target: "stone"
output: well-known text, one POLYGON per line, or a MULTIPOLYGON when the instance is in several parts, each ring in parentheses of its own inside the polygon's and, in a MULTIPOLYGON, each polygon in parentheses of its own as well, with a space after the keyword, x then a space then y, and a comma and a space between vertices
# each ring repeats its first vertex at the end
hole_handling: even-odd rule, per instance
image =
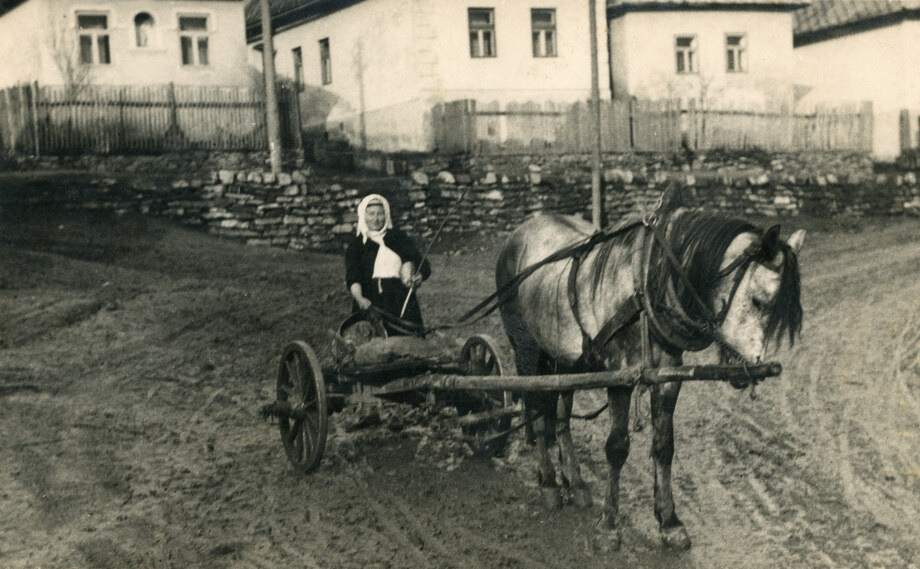
POLYGON ((284 196, 297 196, 300 192, 299 186, 295 185, 288 185, 285 187, 283 192, 284 196))
POLYGON ((246 240, 246 245, 257 246, 272 246, 272 240, 270 239, 255 238, 251 238, 246 240))
POLYGON ((257 171, 253 171, 248 173, 246 177, 246 181, 252 183, 262 183, 263 177, 262 172, 257 171))
POLYGON ((454 176, 449 171, 443 170, 437 174, 437 180, 442 183, 447 184, 455 184, 456 180, 454 176))
POLYGON ((542 176, 541 172, 537 171, 532 171, 528 173, 529 183, 534 186, 542 184, 542 176))
POLYGON ((835 185, 839 183, 838 179, 835 175, 831 174, 826 174, 826 179, 828 184, 835 185))
POLYGON ((171 185, 172 189, 186 189, 190 187, 190 183, 186 180, 180 179, 172 182, 171 185))
POLYGON ((306 218, 302 216, 286 215, 283 218, 282 223, 285 225, 302 225, 306 224, 306 218))
POLYGON ((332 227, 331 232, 338 235, 345 234, 349 233, 353 231, 353 226, 350 224, 346 224, 338 224, 332 227))
POLYGON ((466 185, 471 183, 472 177, 468 174, 456 174, 455 177, 457 184, 466 185))
POLYGON ((289 186, 292 182, 292 175, 285 173, 279 173, 277 176, 277 181, 280 186, 289 186))
POLYGON ((429 178, 427 174, 421 171, 416 170, 412 172, 410 176, 413 184, 421 186, 427 186, 429 183, 429 178))
POLYGON ((292 182, 297 184, 301 184, 306 182, 306 177, 303 171, 296 170, 291 173, 291 178, 292 182))
POLYGON ((494 171, 489 171, 480 181, 481 184, 486 185, 492 185, 496 184, 498 180, 496 175, 494 171))
POLYGON ((482 198, 487 200, 500 201, 504 199, 503 193, 501 191, 496 189, 485 193, 480 195, 482 198))

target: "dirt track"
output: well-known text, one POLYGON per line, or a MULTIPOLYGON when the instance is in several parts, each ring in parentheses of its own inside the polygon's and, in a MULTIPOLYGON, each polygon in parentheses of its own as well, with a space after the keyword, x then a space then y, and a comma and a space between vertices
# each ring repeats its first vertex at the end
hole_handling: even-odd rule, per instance
MULTIPOLYGON (((902 369, 905 335, 920 329, 920 222, 908 220, 825 229, 813 221, 801 262, 806 320, 801 344, 778 355, 785 374, 760 386, 756 401, 724 384, 685 384, 676 419, 675 492, 679 511, 695 542, 684 554, 661 550, 653 514, 648 430, 635 433, 622 484, 623 549, 609 554, 594 527, 598 509, 544 511, 536 491, 529 448, 515 438, 505 459, 474 459, 448 422, 418 410, 398 409, 393 422, 347 435, 340 428, 350 415, 334 415, 327 458, 319 471, 306 479, 291 472, 275 426, 262 421, 256 410, 271 398, 279 347, 298 337, 322 348, 347 309, 338 257, 243 247, 160 222, 133 216, 79 215, 50 211, 3 209, 0 231, 0 477, 0 567, 411 567, 920 567, 920 376, 916 367, 902 369)), ((421 292, 428 323, 450 322, 489 291, 494 246, 482 253, 434 256, 435 276, 421 292)), ((596 503, 601 501, 606 470, 602 450, 608 419, 575 424, 575 438, 596 503)), ((593 411, 604 395, 588 391, 575 398, 578 410, 593 411)), ((469 331, 502 335, 495 320, 469 331)))

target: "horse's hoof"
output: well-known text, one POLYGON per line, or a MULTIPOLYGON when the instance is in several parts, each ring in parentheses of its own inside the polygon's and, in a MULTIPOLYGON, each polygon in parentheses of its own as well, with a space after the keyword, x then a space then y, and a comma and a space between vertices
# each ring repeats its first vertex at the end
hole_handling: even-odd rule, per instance
POLYGON ((691 540, 684 526, 680 525, 661 529, 660 533, 663 545, 671 549, 678 550, 685 550, 691 548, 691 540))
POLYGON ((591 497, 590 492, 587 488, 574 488, 572 491, 572 501, 577 508, 590 508, 593 502, 591 497))
POLYGON ((596 544, 598 552, 602 554, 606 554, 618 551, 621 549, 622 538, 619 529, 611 529, 597 536, 596 544))
POLYGON ((547 509, 558 509, 562 508, 563 504, 562 496, 558 487, 541 487, 541 492, 544 504, 547 509))

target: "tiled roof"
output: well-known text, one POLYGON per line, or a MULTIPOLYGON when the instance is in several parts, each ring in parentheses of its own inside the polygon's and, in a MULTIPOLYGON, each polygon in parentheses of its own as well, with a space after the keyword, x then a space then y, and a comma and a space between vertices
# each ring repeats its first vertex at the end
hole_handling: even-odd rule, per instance
MULTIPOLYGON (((269 0, 273 29, 277 30, 281 27, 310 21, 356 4, 364 0, 269 0)), ((259 39, 261 35, 261 13, 260 0, 246 0, 245 15, 247 41, 253 41, 259 39)))
POLYGON ((807 5, 810 0, 606 0, 607 13, 611 17, 617 17, 630 12, 647 12, 665 10, 685 10, 690 11, 717 10, 734 11, 745 10, 768 11, 772 12, 781 11, 792 11, 807 5))
POLYGON ((920 0, 813 0, 809 6, 796 11, 794 17, 794 34, 798 40, 806 36, 824 33, 834 29, 840 29, 887 21, 895 21, 911 12, 920 11, 920 0))
MULTIPOLYGON (((1 16, 10 11, 21 4, 25 3, 28 0, 0 0, 0 16, 1 16)), ((238 2, 243 0, 218 0, 221 1, 238 2)), ((219 1, 217 0, 198 0, 201 1, 219 1)), ((117 1, 119 0, 112 0, 117 1)))
POLYGON ((717 8, 721 6, 764 5, 792 6, 790 7, 800 6, 808 3, 808 0, 803 1, 791 0, 607 0, 607 7, 612 8, 620 6, 650 6, 673 7, 677 8, 684 7, 710 7, 717 8))

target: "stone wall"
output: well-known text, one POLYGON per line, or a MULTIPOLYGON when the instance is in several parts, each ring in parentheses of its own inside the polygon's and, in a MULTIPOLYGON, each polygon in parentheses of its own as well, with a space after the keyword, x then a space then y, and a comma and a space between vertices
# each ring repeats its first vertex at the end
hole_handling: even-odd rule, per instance
MULTIPOLYGON (((98 177, 44 187, 34 186, 18 193, 1 192, 0 201, 59 202, 71 207, 138 211, 171 218, 200 227, 217 236, 242 240, 250 244, 327 251, 340 249, 352 231, 356 220, 355 207, 362 196, 374 191, 389 198, 399 226, 422 238, 430 236, 444 222, 445 233, 498 232, 510 230, 535 211, 552 211, 590 216, 590 160, 583 156, 520 156, 488 159, 417 158, 406 164, 409 174, 397 176, 362 176, 320 175, 307 167, 276 175, 261 169, 222 168, 195 177, 181 174, 98 177)), ((609 219, 652 208, 666 187, 678 186, 687 205, 710 208, 742 216, 847 215, 895 215, 920 213, 920 189, 915 172, 874 174, 871 162, 863 156, 838 154, 771 156, 720 155, 677 157, 629 155, 605 156, 603 178, 606 214, 609 219)))

